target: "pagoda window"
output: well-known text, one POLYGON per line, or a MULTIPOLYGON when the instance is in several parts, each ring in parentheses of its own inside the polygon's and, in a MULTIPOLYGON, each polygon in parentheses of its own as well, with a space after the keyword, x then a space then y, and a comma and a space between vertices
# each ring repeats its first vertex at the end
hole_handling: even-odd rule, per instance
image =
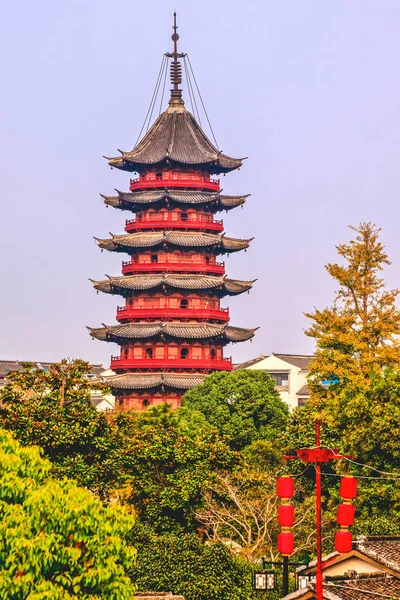
POLYGON ((149 347, 147 348, 145 348, 145 355, 146 359, 152 359, 153 357, 153 348, 149 347))
POLYGON ((122 349, 122 355, 124 359, 127 359, 129 355, 129 349, 125 347, 125 348, 122 349))
POLYGON ((187 299, 182 299, 180 302, 180 308, 183 309, 187 309, 189 304, 189 303, 187 299))
POLYGON ((189 220, 189 216, 188 213, 183 212, 182 214, 181 212, 181 221, 187 221, 189 220))
POLYGON ((162 180, 163 176, 162 172, 158 172, 160 173, 156 173, 156 180, 162 180))
POLYGON ((183 360, 187 359, 189 356, 189 349, 187 348, 181 348, 180 353, 180 359, 183 360))
POLYGON ((143 214, 141 213, 137 215, 137 217, 138 221, 142 221, 143 217, 143 214))
POLYGON ((137 264, 139 261, 139 257, 136 255, 135 255, 131 258, 133 259, 133 263, 137 264))
POLYGON ((152 254, 151 257, 151 263, 158 263, 158 255, 156 254, 152 254))
POLYGON ((193 347, 192 350, 192 358, 195 359, 201 359, 202 357, 202 347, 193 347))
POLYGON ((133 355, 134 359, 142 359, 143 355, 142 347, 134 347, 133 350, 133 355))
POLYGON ((210 352, 210 356, 211 360, 214 360, 216 357, 216 350, 213 348, 211 348, 210 352))
POLYGON ((163 359, 164 357, 164 346, 156 346, 155 351, 155 358, 158 359, 163 359))
POLYGON ((168 346, 167 350, 168 354, 168 359, 176 359, 178 354, 178 348, 175 346, 168 346))
POLYGON ((144 399, 142 402, 142 408, 144 408, 144 409, 148 407, 149 405, 150 407, 150 400, 148 399, 144 399))
POLYGON ((206 256, 205 259, 206 264, 210 264, 210 257, 208 256, 206 256))

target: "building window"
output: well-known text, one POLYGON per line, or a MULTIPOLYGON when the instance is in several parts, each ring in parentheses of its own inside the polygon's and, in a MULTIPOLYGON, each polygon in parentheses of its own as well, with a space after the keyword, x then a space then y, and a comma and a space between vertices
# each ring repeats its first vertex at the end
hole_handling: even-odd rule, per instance
POLYGON ((212 360, 216 358, 216 351, 215 349, 211 349, 210 352, 210 356, 212 360))
POLYGON ((146 348, 145 351, 145 355, 146 359, 152 359, 153 357, 153 348, 146 348))
POLYGON ((276 386, 281 387, 288 387, 289 385, 289 373, 273 372, 267 372, 274 381, 276 386))
POLYGON ((180 302, 180 308, 183 309, 187 309, 188 307, 188 300, 186 299, 182 299, 180 302))
POLYGON ((189 355, 189 349, 187 348, 182 348, 180 351, 180 358, 183 360, 187 359, 189 355))
POLYGON ((210 258, 211 257, 207 256, 205 257, 205 261, 207 265, 210 264, 210 258))
POLYGON ((156 254, 152 254, 151 257, 151 263, 158 263, 158 255, 156 254))
POLYGON ((148 399, 146 399, 142 401, 142 407, 143 409, 147 408, 150 404, 150 400, 148 399))
POLYGON ((188 221, 188 214, 186 213, 181 213, 181 221, 188 221))
POLYGON ((160 173, 156 173, 156 180, 162 180, 162 172, 158 172, 160 173))

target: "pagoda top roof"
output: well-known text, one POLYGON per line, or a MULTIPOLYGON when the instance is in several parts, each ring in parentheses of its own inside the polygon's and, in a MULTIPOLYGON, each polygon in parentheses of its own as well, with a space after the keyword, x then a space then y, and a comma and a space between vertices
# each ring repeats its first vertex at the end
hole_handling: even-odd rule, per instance
POLYGON ((216 276, 193 274, 171 274, 162 273, 158 274, 141 274, 126 276, 120 276, 114 277, 108 276, 108 280, 98 281, 91 280, 96 290, 104 293, 117 294, 124 296, 131 296, 134 292, 153 291, 160 289, 172 290, 209 291, 220 296, 233 295, 237 295, 250 290, 255 281, 244 281, 231 279, 221 276, 216 276))
POLYGON ((92 328, 88 327, 89 332, 92 337, 102 341, 115 342, 127 340, 139 340, 161 338, 173 340, 180 339, 200 340, 216 338, 225 343, 246 341, 252 338, 255 332, 258 328, 250 329, 235 327, 226 324, 196 323, 170 322, 138 323, 131 323, 108 326, 104 324, 102 328, 92 328))
POLYGON ((189 166, 202 168, 213 174, 224 173, 237 169, 242 165, 243 158, 239 159, 229 157, 216 148, 207 137, 194 117, 185 107, 182 100, 178 103, 169 105, 165 111, 161 113, 147 133, 132 150, 128 152, 120 151, 121 156, 113 158, 104 157, 108 160, 110 166, 129 172, 140 172, 151 167, 160 167, 168 165, 189 166))
POLYGON ((198 206, 203 204, 216 210, 228 210, 244 204, 248 195, 240 195, 238 196, 226 195, 210 191, 201 191, 177 190, 159 189, 157 190, 139 190, 131 192, 122 192, 116 189, 118 196, 109 196, 101 195, 106 205, 125 210, 130 210, 136 212, 139 210, 144 210, 150 205, 164 203, 188 206, 189 205, 198 206))
POLYGON ((103 381, 114 390, 137 390, 152 389, 160 387, 175 389, 190 389, 200 384, 204 381, 205 375, 196 373, 181 373, 162 372, 158 373, 125 373, 117 375, 104 377, 103 381))
POLYGON ((201 232, 183 232, 172 230, 148 232, 141 232, 119 235, 110 234, 112 239, 101 239, 95 238, 100 248, 110 251, 123 252, 131 253, 136 249, 154 248, 162 246, 167 246, 175 248, 206 248, 210 250, 215 250, 219 253, 235 252, 248 248, 252 239, 239 239, 227 237, 223 234, 216 234, 201 232))

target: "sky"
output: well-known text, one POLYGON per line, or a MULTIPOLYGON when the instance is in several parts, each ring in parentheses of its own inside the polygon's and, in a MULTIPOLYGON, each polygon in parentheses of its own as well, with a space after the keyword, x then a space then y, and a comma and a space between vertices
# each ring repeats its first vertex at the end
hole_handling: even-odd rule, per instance
POLYGON ((113 324, 119 297, 95 293, 87 278, 103 279, 105 273, 119 275, 123 255, 99 251, 92 237, 108 237, 108 232, 122 233, 127 213, 105 207, 99 195, 129 188, 129 174, 110 169, 104 158, 133 147, 148 108, 163 54, 171 50, 172 12, 177 9, 181 51, 188 52, 220 149, 233 157, 248 157, 241 169, 222 178, 224 193, 251 194, 244 208, 222 215, 227 234, 241 238, 255 237, 249 250, 225 258, 229 277, 258 280, 250 294, 225 299, 223 305, 230 305, 232 325, 260 328, 253 341, 228 347, 225 353, 237 362, 272 352, 310 354, 314 342, 304 334, 308 322, 303 313, 332 304, 335 288, 323 266, 336 258, 335 246, 352 238, 348 225, 370 220, 382 228, 382 240, 393 264, 384 272, 389 287, 400 287, 399 193, 400 189, 400 4, 398 0, 281 0, 215 1, 151 0, 147 2, 98 0, 17 0, 3 4, 0 25, 0 50, 2 55, 0 109, 1 230, 0 359, 55 361, 65 357, 80 357, 106 366, 119 347, 90 339, 85 325, 113 324))

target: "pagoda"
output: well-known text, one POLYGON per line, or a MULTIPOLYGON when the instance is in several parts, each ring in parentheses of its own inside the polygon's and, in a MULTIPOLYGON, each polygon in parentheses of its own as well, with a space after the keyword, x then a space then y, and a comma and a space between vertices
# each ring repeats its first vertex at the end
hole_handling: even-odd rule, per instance
POLYGON ((192 114, 185 107, 180 86, 182 79, 181 59, 187 56, 177 51, 178 36, 175 15, 172 53, 164 55, 171 59, 171 95, 167 109, 162 113, 131 152, 120 152, 121 156, 107 159, 111 167, 134 173, 128 192, 117 191, 116 196, 102 196, 106 205, 133 213, 135 217, 127 220, 124 234, 96 240, 101 249, 127 254, 130 259, 122 262, 122 276, 109 276, 103 281, 92 281, 97 291, 122 296, 125 303, 117 309, 117 324, 88 329, 92 338, 117 343, 120 347, 120 354, 111 358, 111 368, 116 374, 106 379, 116 397, 116 405, 139 410, 164 402, 178 407, 185 391, 201 383, 206 375, 216 371, 232 371, 232 359, 224 356, 224 345, 252 339, 255 330, 229 326, 229 309, 220 305, 224 297, 237 295, 250 290, 254 282, 226 278, 224 263, 216 260, 218 256, 247 249, 251 240, 231 238, 225 235, 222 220, 213 218, 215 214, 243 205, 247 196, 222 195, 218 175, 238 169, 244 160, 229 157, 211 143, 192 114))

